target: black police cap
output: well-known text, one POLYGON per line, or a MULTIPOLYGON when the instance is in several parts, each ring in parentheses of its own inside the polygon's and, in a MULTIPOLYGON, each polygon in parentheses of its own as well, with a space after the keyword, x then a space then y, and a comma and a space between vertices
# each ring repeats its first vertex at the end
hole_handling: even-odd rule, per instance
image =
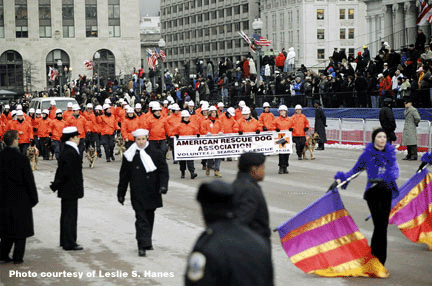
POLYGON ((231 186, 231 184, 224 182, 220 180, 214 180, 216 181, 201 184, 198 191, 197 197, 197 201, 205 208, 211 207, 229 209, 234 209, 234 192, 231 186))
POLYGON ((252 166, 257 166, 262 165, 265 161, 265 157, 262 153, 250 152, 246 152, 248 153, 243 153, 240 157, 238 166, 241 171, 246 171, 252 166))

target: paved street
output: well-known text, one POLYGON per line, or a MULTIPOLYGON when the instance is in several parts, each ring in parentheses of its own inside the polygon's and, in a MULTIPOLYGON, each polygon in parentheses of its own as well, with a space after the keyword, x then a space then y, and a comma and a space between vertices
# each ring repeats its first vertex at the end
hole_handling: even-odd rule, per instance
MULTIPOLYGON (((120 163, 118 159, 114 162, 106 163, 104 159, 97 161, 94 169, 89 169, 85 161, 85 197, 79 201, 78 242, 85 248, 81 252, 65 252, 59 246, 59 232, 60 200, 49 189, 49 182, 53 180, 56 161, 41 161, 35 174, 39 195, 39 203, 34 209, 35 235, 28 240, 26 253, 23 265, 0 264, 1 284, 8 285, 182 285, 187 256, 198 235, 203 229, 203 223, 195 196, 199 183, 213 178, 205 176, 198 161, 194 162, 199 172, 196 180, 180 179, 179 165, 175 165, 169 160, 171 178, 168 193, 164 198, 164 208, 157 210, 154 231, 154 251, 147 252, 147 257, 138 257, 135 237, 134 216, 128 193, 124 207, 117 202, 116 193, 120 163), (63 275, 53 279, 43 275, 63 275), (80 277, 63 277, 66 275, 84 275, 80 277)), ((316 151, 317 160, 298 161, 295 156, 290 158, 289 175, 278 175, 277 156, 266 157, 266 179, 261 183, 269 208, 272 229, 281 224, 321 196, 332 182, 332 177, 338 170, 346 171, 353 166, 361 151, 329 148, 324 151, 316 151)), ((281 247, 277 232, 272 235, 273 260, 275 272, 275 284, 279 286, 292 285, 432 285, 431 259, 432 253, 425 245, 417 245, 406 239, 394 225, 389 226, 389 241, 387 265, 390 272, 389 279, 345 278, 323 278, 305 274, 291 263, 281 247)), ((366 174, 362 174, 342 194, 342 199, 362 232, 370 240, 373 224, 364 220, 369 214, 366 202, 362 199, 366 174)), ((402 173, 397 184, 405 182, 417 169, 419 162, 402 161, 403 154, 397 154, 402 173)), ((221 163, 222 179, 231 182, 235 179, 237 161, 221 163)))

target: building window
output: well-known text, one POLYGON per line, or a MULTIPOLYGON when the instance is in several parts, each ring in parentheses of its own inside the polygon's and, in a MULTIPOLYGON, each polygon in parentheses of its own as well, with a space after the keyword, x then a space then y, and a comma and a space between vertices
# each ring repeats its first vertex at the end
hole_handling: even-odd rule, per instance
POLYGON ((207 13, 204 13, 204 21, 208 21, 209 19, 209 15, 210 17, 209 12, 205 12, 207 13))
POLYGON ((216 51, 217 49, 217 42, 212 42, 211 46, 212 44, 212 51, 216 51))
POLYGON ((16 22, 15 20, 16 30, 16 38, 28 38, 28 17, 27 4, 27 0, 16 0, 15 3, 15 16, 16 22))
POLYGON ((232 8, 230 7, 225 9, 226 13, 226 15, 227 17, 232 16, 232 8))
POLYGON ((217 35, 217 28, 218 27, 214 26, 211 28, 211 32, 212 36, 215 35, 217 35))
POLYGON ((324 9, 318 9, 316 10, 317 16, 317 20, 324 20, 324 9))
POLYGON ((63 38, 73 38, 75 37, 74 28, 74 0, 62 0, 62 16, 63 34, 63 38))
POLYGON ((348 53, 348 57, 354 57, 354 55, 355 49, 353 48, 349 48, 348 53))
POLYGON ((197 0, 197 7, 202 7, 202 0, 197 0))
POLYGON ((4 38, 5 37, 4 32, 4 7, 3 0, 0 0, 0 38, 4 38))
POLYGON ((231 33, 233 31, 232 28, 232 24, 230 23, 228 24, 226 24, 226 31, 227 33, 231 33))
POLYGON ((196 45, 198 46, 198 52, 203 52, 203 45, 201 44, 196 45))
POLYGON ((183 11, 183 4, 179 4, 178 7, 178 11, 181 12, 183 11))
POLYGON ((217 17, 217 11, 212 11, 210 12, 211 16, 211 19, 216 19, 217 17))
POLYGON ((196 23, 196 19, 194 14, 193 16, 190 16, 191 22, 192 24, 196 23))
POLYGON ((345 28, 341 28, 340 31, 340 39, 346 39, 346 29, 345 28))
POLYGON ((209 5, 209 0, 204 0, 204 5, 209 5))
POLYGON ((189 17, 185 17, 184 20, 184 24, 187 25, 189 24, 189 17))
POLYGON ((177 11, 177 5, 174 5, 172 8, 172 13, 176 13, 177 11))
POLYGON ((354 28, 349 28, 348 31, 348 39, 354 39, 354 28))
POLYGON ((198 14, 197 17, 197 22, 202 22, 203 19, 202 14, 198 14))
POLYGON ((109 0, 108 3, 108 24, 109 36, 112 37, 120 37, 120 0, 109 0))
POLYGON ((241 9, 241 5, 236 5, 238 6, 234 6, 234 14, 236 15, 240 14, 241 9))
POLYGON ((220 9, 219 11, 218 9, 218 16, 219 18, 223 18, 224 16, 224 9, 220 9))
POLYGON ((17 51, 9 50, 0 55, 0 89, 6 89, 11 90, 22 91, 24 87, 24 81, 23 62, 22 57, 17 51))
POLYGON ((232 41, 233 40, 227 40, 226 45, 227 45, 226 49, 229 49, 227 50, 232 49, 233 46, 232 41))
POLYGON ((243 28, 243 30, 249 30, 249 21, 247 20, 242 22, 243 28))
POLYGON ((348 9, 348 19, 354 19, 354 9, 348 9))
POLYGON ((39 0, 39 24, 40 38, 51 38, 52 34, 51 23, 51 13, 50 0, 39 0))
POLYGON ((234 30, 236 31, 240 31, 241 29, 241 27, 240 22, 236 22, 238 23, 234 23, 234 30))
POLYGON ((317 29, 317 39, 322 40, 324 39, 324 29, 317 29))
POLYGON ((325 49, 317 49, 317 59, 325 59, 325 49))
POLYGON ((210 29, 208 28, 204 28, 204 36, 210 36, 210 29))
POLYGON ((344 18, 345 20, 345 9, 339 9, 339 19, 343 20, 344 18))
POLYGON ((242 10, 243 13, 248 13, 248 7, 249 9, 248 4, 248 3, 244 4, 242 6, 243 9, 242 10))
POLYGON ((86 29, 86 37, 98 37, 98 33, 97 12, 97 0, 85 0, 85 9, 86 29))
POLYGON ((225 48, 225 42, 223 41, 219 41, 219 48, 220 50, 224 50, 225 48))

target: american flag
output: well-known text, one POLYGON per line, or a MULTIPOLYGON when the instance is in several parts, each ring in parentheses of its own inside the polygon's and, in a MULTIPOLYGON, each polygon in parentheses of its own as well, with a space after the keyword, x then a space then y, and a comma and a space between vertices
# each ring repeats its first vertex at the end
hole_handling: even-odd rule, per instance
POLYGON ((166 56, 165 52, 161 49, 159 53, 159 54, 163 61, 164 63, 166 60, 166 56))
POLYGON ((254 41, 256 46, 270 46, 272 43, 272 41, 265 38, 259 35, 255 34, 253 35, 254 41))
POLYGON ((256 48, 256 47, 252 42, 248 36, 242 31, 241 31, 239 32, 238 32, 241 37, 246 41, 253 52, 255 52, 256 48))
POLYGON ((157 61, 157 57, 156 53, 152 51, 149 49, 147 49, 148 54, 148 58, 147 65, 153 69, 154 71, 157 61))
POLYGON ((432 23, 432 11, 431 7, 426 0, 420 0, 420 13, 418 16, 417 21, 417 25, 421 26, 422 25, 426 24, 426 22, 432 23))
POLYGON ((95 64, 91 61, 86 61, 88 60, 84 61, 84 64, 87 70, 92 70, 94 65, 95 64))
POLYGON ((57 77, 59 73, 57 69, 50 67, 49 68, 48 77, 49 77, 51 81, 55 81, 55 80, 57 77))

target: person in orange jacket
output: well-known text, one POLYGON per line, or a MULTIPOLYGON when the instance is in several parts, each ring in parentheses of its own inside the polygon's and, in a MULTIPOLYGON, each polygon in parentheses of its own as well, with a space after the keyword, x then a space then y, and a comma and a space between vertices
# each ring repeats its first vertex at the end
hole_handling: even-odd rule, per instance
POLYGON ((127 105, 125 101, 121 98, 119 101, 119 105, 116 109, 116 119, 118 123, 118 124, 121 128, 121 125, 126 116, 126 105, 127 105))
POLYGON ((128 107, 126 111, 126 118, 123 120, 121 128, 121 132, 122 136, 125 141, 125 146, 126 150, 135 142, 134 135, 133 137, 132 132, 138 129, 139 129, 139 123, 138 119, 135 114, 134 109, 130 107, 128 107))
POLYGON ((242 113, 242 109, 247 106, 246 105, 244 101, 242 100, 238 103, 238 107, 235 111, 235 118, 234 118, 237 122, 241 119, 243 118, 242 113))
POLYGON ((94 109, 95 119, 93 130, 95 134, 94 136, 98 158, 102 158, 101 143, 101 139, 102 121, 100 120, 99 119, 100 116, 103 116, 103 109, 101 105, 96 105, 94 109))
POLYGON ((166 143, 166 136, 169 132, 169 128, 167 118, 162 117, 161 113, 162 109, 159 102, 155 102, 152 106, 150 111, 149 111, 151 115, 147 118, 144 129, 149 130, 149 144, 153 145, 157 149, 161 150, 165 156, 168 150, 168 147, 166 143))
POLYGON ((224 112, 223 109, 224 111, 224 104, 223 102, 219 102, 217 105, 218 116, 220 117, 224 112))
POLYGON ((1 115, 0 120, 4 122, 6 125, 10 119, 11 121, 12 119, 11 113, 10 106, 9 104, 6 104, 3 112, 1 115))
MULTIPOLYGON (((203 135, 222 135, 224 131, 222 124, 218 117, 217 109, 214 105, 209 108, 209 115, 207 120, 202 121, 200 128, 200 133, 203 135)), ((214 176, 221 179, 220 169, 221 159, 208 159, 206 165, 206 176, 210 176, 210 169, 214 168, 214 176)))
MULTIPOLYGON (((172 153, 173 159, 174 160, 174 153, 173 138, 170 138, 175 135, 173 132, 175 126, 181 122, 180 108, 178 104, 176 103, 175 103, 171 105, 171 110, 172 114, 167 117, 168 129, 168 136, 170 137, 168 141, 168 144, 171 149, 172 153)), ((174 163, 175 164, 179 163, 175 160, 174 163)))
MULTIPOLYGON (((209 107, 207 102, 205 101, 201 101, 201 107, 196 110, 195 114, 194 114, 190 116, 190 121, 193 123, 200 129, 201 123, 208 119, 208 111, 209 107)), ((202 170, 206 170, 207 159, 204 159, 202 161, 201 159, 202 169, 202 170)))
POLYGON ((79 137, 80 141, 79 140, 78 149, 82 160, 83 158, 85 147, 85 139, 87 131, 87 121, 84 116, 81 116, 80 108, 78 104, 74 104, 72 108, 73 112, 72 116, 67 119, 66 120, 66 127, 74 126, 77 127, 79 133, 79 137))
POLYGON ((296 145, 296 151, 298 158, 298 160, 302 160, 302 150, 304 149, 306 142, 306 136, 305 132, 309 130, 309 122, 305 115, 303 114, 302 113, 302 106, 298 104, 295 107, 295 113, 292 117, 292 122, 293 126, 290 131, 292 131, 293 141, 296 145))
POLYGON ((62 110, 60 109, 56 109, 56 115, 55 119, 51 120, 50 125, 51 147, 56 159, 58 160, 60 152, 61 147, 63 146, 62 143, 61 138, 63 130, 66 126, 66 122, 63 119, 62 110))
MULTIPOLYGON (((173 132, 175 137, 179 139, 179 136, 191 136, 195 135, 198 137, 200 137, 199 129, 195 124, 190 121, 190 114, 186 109, 181 112, 181 122, 174 127, 173 132)), ((189 171, 191 175, 191 179, 197 178, 197 174, 195 173, 194 160, 181 160, 180 163, 181 179, 185 178, 186 166, 189 171)))
POLYGON ((87 103, 86 108, 86 109, 82 114, 82 115, 86 120, 86 125, 85 146, 86 151, 90 146, 94 148, 96 147, 96 137, 98 136, 97 132, 95 132, 97 129, 96 117, 94 112, 93 109, 93 104, 91 103, 87 103))
POLYGON ((115 131, 119 129, 115 117, 111 112, 111 106, 108 104, 103 104, 104 115, 98 116, 97 120, 101 126, 101 144, 104 148, 107 163, 115 160, 114 153, 114 149, 115 145, 114 141, 115 131))
POLYGON ((41 150, 40 141, 38 135, 38 131, 39 125, 42 119, 42 114, 41 109, 37 109, 35 112, 35 115, 32 121, 33 135, 34 141, 38 150, 41 150))
POLYGON ((237 121, 239 125, 239 129, 238 133, 241 135, 246 132, 254 132, 259 135, 262 129, 262 125, 259 122, 259 121, 252 117, 250 108, 246 106, 242 108, 242 118, 238 121, 237 121))
POLYGON ((71 118, 74 112, 73 111, 73 104, 72 102, 68 102, 67 105, 67 110, 63 112, 63 118, 66 122, 69 118, 70 116, 71 118))
POLYGON ((168 100, 164 100, 163 103, 161 114, 162 117, 167 117, 168 115, 168 110, 169 112, 168 107, 169 102, 168 100))
POLYGON ((56 112, 57 109, 55 100, 51 100, 50 103, 50 107, 48 108, 49 112, 49 117, 51 120, 56 118, 57 113, 56 112))
POLYGON ((33 129, 29 120, 26 121, 24 118, 24 114, 22 110, 19 110, 16 112, 17 120, 13 121, 9 125, 9 130, 15 130, 18 132, 19 136, 19 148, 21 153, 25 155, 30 143, 33 142, 33 129))
POLYGON ((190 115, 195 115, 196 113, 195 109, 194 108, 194 102, 191 100, 190 100, 187 105, 188 105, 187 110, 188 111, 190 115))
POLYGON ((260 116, 258 121, 259 121, 262 126, 263 131, 273 131, 274 129, 274 122, 275 118, 273 114, 273 113, 270 112, 270 105, 268 102, 264 102, 263 107, 263 111, 260 116))
POLYGON ((135 106, 135 113, 137 117, 138 118, 139 118, 144 115, 142 111, 142 107, 141 103, 136 103, 135 106))
POLYGON ((235 110, 233 107, 229 107, 225 113, 224 113, 219 117, 223 127, 224 133, 225 134, 232 133, 236 133, 239 131, 239 127, 238 123, 234 118, 235 114, 235 110))
MULTIPOLYGON (((288 116, 287 111, 288 113, 288 109, 286 105, 281 105, 278 109, 280 116, 275 119, 274 122, 275 130, 276 132, 280 132, 282 130, 288 130, 292 129, 293 124, 292 123, 292 119, 288 116)), ((289 154, 279 154, 279 174, 288 174, 289 158, 289 154)), ((291 142, 287 143, 285 144, 291 144, 291 142)))
POLYGON ((48 109, 44 109, 42 113, 42 116, 40 121, 39 122, 37 131, 37 135, 39 139, 40 151, 41 156, 42 154, 43 160, 48 160, 49 158, 49 151, 51 143, 50 136, 49 138, 50 130, 50 125, 51 119, 49 119, 49 111, 48 109))

